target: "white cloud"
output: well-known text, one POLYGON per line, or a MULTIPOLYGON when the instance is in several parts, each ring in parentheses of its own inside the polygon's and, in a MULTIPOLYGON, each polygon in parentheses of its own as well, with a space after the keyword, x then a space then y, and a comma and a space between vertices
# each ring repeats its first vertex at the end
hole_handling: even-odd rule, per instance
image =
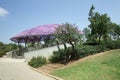
POLYGON ((0 7, 0 17, 7 16, 5 15, 9 14, 9 12, 3 8, 0 7))

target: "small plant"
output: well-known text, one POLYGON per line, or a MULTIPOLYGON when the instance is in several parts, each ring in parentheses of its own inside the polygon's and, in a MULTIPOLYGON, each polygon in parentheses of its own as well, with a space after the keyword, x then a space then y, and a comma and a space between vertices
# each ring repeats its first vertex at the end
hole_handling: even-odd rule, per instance
POLYGON ((29 65, 35 68, 37 68, 45 64, 46 64, 46 58, 42 56, 37 56, 39 57, 33 57, 28 63, 29 65))

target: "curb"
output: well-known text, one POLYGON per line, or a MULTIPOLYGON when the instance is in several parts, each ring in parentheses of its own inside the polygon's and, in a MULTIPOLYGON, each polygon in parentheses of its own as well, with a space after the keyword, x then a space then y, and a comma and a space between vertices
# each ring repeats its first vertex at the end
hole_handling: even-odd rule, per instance
POLYGON ((35 71, 43 74, 50 77, 55 79, 56 80, 64 80, 60 78, 49 74, 42 71, 40 71, 30 66, 29 66, 31 69, 35 71))

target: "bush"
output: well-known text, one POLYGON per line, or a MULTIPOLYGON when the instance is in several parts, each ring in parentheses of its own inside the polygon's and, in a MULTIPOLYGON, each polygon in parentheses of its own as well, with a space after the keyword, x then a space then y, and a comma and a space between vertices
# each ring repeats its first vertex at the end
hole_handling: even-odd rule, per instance
POLYGON ((93 46, 85 45, 81 47, 78 47, 80 48, 76 50, 78 51, 77 54, 78 54, 80 58, 90 55, 102 52, 106 50, 106 49, 103 45, 99 45, 93 46))
POLYGON ((105 47, 109 49, 120 49, 120 40, 116 40, 118 41, 110 41, 104 42, 105 47))
POLYGON ((110 50, 106 48, 105 45, 100 44, 100 45, 95 46, 96 52, 96 53, 103 52, 107 50, 110 50))
POLYGON ((80 58, 90 55, 102 52, 108 50, 112 49, 116 49, 120 48, 120 40, 116 41, 112 41, 102 42, 99 44, 95 43, 93 47, 93 44, 89 43, 91 44, 85 44, 82 46, 75 46, 74 50, 70 47, 66 49, 62 49, 58 51, 54 51, 52 56, 49 58, 50 62, 54 63, 59 62, 68 62, 68 61, 80 58))
POLYGON ((46 58, 42 56, 37 56, 39 57, 33 57, 28 63, 29 65, 35 68, 37 68, 45 64, 46 64, 46 58))
POLYGON ((94 52, 93 49, 94 51, 93 46, 82 46, 80 49, 79 56, 80 58, 83 57, 87 56, 93 53, 94 52))
POLYGON ((1 58, 3 56, 1 52, 0 55, 1 58))
POLYGON ((17 45, 15 44, 5 44, 1 42, 0 43, 0 57, 4 56, 5 54, 6 56, 6 53, 17 48, 17 45))
POLYGON ((74 49, 76 50, 72 50, 72 48, 70 47, 66 49, 61 49, 58 51, 54 51, 53 54, 49 59, 50 62, 53 63, 60 62, 65 63, 76 58, 77 54, 77 52, 78 52, 76 48, 74 49))
POLYGON ((68 50, 61 49, 58 51, 54 51, 53 54, 49 59, 49 60, 51 63, 62 62, 65 60, 66 60, 67 52, 68 50))
POLYGON ((84 45, 95 46, 100 44, 97 42, 87 42, 82 44, 84 45))
POLYGON ((5 54, 6 56, 6 52, 2 51, 0 53, 0 57, 4 56, 5 54))
MULTIPOLYGON (((60 52, 56 51, 54 51, 52 56, 50 56, 49 60, 51 63, 55 63, 63 60, 60 54, 60 52)), ((60 50, 59 49, 59 51, 60 51, 60 50)))
POLYGON ((53 63, 60 62, 64 62, 65 63, 69 61, 78 59, 86 56, 94 54, 105 50, 104 49, 101 44, 101 46, 88 46, 86 45, 81 47, 75 46, 74 50, 70 47, 66 49, 62 49, 58 51, 54 51, 53 54, 49 59, 50 62, 53 63))

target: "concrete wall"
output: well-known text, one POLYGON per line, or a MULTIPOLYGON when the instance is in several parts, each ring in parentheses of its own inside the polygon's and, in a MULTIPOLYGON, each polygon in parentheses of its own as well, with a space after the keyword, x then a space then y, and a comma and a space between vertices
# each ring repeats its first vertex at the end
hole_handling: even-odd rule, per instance
MULTIPOLYGON (((51 56, 53 53, 53 51, 57 51, 58 50, 57 46, 52 46, 54 47, 50 47, 42 49, 41 49, 34 51, 26 52, 25 51, 24 56, 27 62, 28 61, 33 57, 42 56, 43 56, 47 58, 48 60, 49 56, 51 56)), ((62 45, 60 45, 61 50, 63 48, 65 47, 62 45)), ((68 47, 71 45, 67 44, 67 48, 68 47)))

